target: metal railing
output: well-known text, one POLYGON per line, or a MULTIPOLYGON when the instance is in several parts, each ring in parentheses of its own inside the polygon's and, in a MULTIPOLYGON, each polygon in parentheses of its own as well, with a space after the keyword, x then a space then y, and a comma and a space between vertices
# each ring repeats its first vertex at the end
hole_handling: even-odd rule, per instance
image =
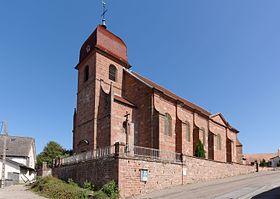
POLYGON ((110 146, 102 148, 98 148, 94 150, 78 154, 68 157, 61 159, 61 163, 59 164, 63 165, 72 164, 95 159, 104 158, 112 156, 114 156, 115 152, 115 146, 113 145, 114 146, 110 146))
POLYGON ((182 162, 182 157, 181 153, 177 153, 172 151, 162 150, 157 149, 138 146, 134 146, 133 149, 134 154, 132 154, 136 157, 144 158, 154 160, 160 160, 172 162, 182 162))
POLYGON ((122 149, 119 144, 117 147, 114 144, 113 146, 103 147, 105 148, 100 148, 90 151, 78 154, 68 157, 57 160, 56 159, 55 166, 64 165, 66 165, 78 163, 90 160, 93 160, 103 158, 116 156, 131 157, 139 158, 140 159, 164 161, 173 162, 182 162, 182 154, 171 151, 155 149, 156 148, 150 148, 138 146, 129 147, 129 149, 127 152, 124 144, 122 149))

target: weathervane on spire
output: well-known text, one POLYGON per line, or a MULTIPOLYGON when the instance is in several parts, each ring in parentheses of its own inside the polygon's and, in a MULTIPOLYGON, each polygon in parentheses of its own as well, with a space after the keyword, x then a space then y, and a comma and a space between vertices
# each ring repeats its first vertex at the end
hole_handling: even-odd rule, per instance
POLYGON ((102 18, 102 25, 106 27, 106 22, 105 15, 108 10, 106 8, 106 4, 104 0, 102 0, 103 12, 101 16, 102 18))

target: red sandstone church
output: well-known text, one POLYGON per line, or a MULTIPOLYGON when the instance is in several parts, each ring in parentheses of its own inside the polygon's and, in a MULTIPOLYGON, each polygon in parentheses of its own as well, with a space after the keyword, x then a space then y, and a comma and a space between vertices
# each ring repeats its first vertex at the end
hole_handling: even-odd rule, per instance
POLYGON ((206 154, 206 159, 214 160, 222 162, 231 162, 242 163, 242 145, 238 140, 238 131, 229 124, 221 113, 213 114, 202 108, 182 98, 144 77, 132 71, 127 56, 127 48, 124 42, 118 37, 106 29, 105 26, 99 25, 81 47, 79 63, 76 67, 78 71, 78 82, 77 107, 74 116, 73 143, 74 153, 78 154, 84 152, 113 145, 118 142, 126 144, 126 151, 133 150, 133 146, 138 146, 157 149, 160 151, 169 151, 178 153, 188 156, 194 156, 196 146, 199 140, 203 143, 206 154))

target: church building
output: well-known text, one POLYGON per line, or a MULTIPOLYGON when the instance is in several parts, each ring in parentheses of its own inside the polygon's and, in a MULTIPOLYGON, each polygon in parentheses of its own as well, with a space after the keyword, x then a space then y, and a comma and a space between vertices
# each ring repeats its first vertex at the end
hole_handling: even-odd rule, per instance
POLYGON ((196 147, 200 140, 204 147, 206 159, 222 162, 238 163, 242 163, 242 145, 238 139, 238 130, 231 126, 221 113, 213 114, 206 110, 173 93, 150 80, 133 71, 132 67, 129 63, 127 53, 127 47, 123 40, 111 32, 103 25, 99 25, 84 43, 80 50, 79 62, 76 67, 78 74, 77 106, 74 114, 73 137, 73 148, 75 155, 88 151, 113 145, 117 142, 125 144, 128 151, 133 150, 134 146, 156 149, 160 151, 170 151, 182 154, 188 156, 194 156, 196 147))

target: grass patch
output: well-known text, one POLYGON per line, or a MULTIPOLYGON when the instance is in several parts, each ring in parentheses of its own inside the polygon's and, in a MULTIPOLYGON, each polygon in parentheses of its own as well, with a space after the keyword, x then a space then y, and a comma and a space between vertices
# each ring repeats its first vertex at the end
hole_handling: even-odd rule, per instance
POLYGON ((101 199, 106 199, 110 198, 113 199, 117 199, 119 195, 117 187, 115 182, 113 181, 109 182, 103 186, 100 190, 94 192, 93 189, 94 189, 94 185, 88 181, 87 180, 84 184, 84 188, 79 187, 73 180, 69 179, 67 183, 54 177, 48 176, 49 177, 38 178, 36 182, 31 186, 31 190, 32 190, 40 195, 53 199, 87 199, 89 195, 93 196, 90 198, 101 199))
POLYGON ((53 177, 49 176, 42 178, 38 178, 36 182, 31 186, 31 190, 35 191, 36 192, 45 197, 53 199, 87 199, 88 197, 89 191, 81 188, 77 185, 73 183, 68 183, 53 177))
POLYGON ((113 181, 108 182, 107 184, 103 185, 103 186, 100 190, 95 193, 94 194, 95 198, 98 199, 104 199, 108 198, 113 199, 117 199, 119 195, 119 193, 115 182, 113 181))

